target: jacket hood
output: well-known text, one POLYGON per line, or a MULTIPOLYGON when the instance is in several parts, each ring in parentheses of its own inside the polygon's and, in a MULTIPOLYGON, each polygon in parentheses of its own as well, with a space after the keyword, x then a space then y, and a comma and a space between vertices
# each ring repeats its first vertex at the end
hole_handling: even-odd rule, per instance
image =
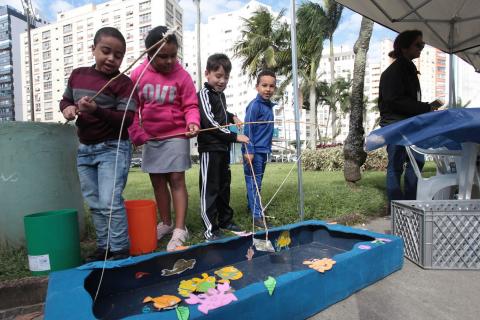
MULTIPOLYGON (((139 65, 143 68, 140 70, 144 71, 143 70, 147 64, 148 66, 147 70, 151 72, 158 72, 150 63, 149 65, 150 60, 148 57, 144 59, 144 61, 139 65)), ((177 72, 183 68, 181 66, 177 59, 177 61, 175 63, 171 72, 169 75, 173 74, 177 72)))

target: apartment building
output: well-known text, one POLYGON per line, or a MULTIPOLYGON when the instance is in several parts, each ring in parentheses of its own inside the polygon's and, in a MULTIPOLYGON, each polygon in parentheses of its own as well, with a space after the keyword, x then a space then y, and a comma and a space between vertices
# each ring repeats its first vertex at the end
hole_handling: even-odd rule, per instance
POLYGON ((179 57, 182 58, 183 26, 183 10, 175 0, 115 0, 99 4, 89 4, 64 12, 58 13, 56 22, 31 31, 33 66, 33 86, 29 85, 28 69, 27 33, 21 34, 22 84, 22 93, 25 98, 21 112, 22 120, 30 120, 29 95, 30 86, 34 90, 34 112, 36 121, 49 122, 64 122, 63 117, 59 110, 58 103, 62 96, 70 74, 73 69, 82 66, 94 65, 94 60, 91 50, 95 33, 100 27, 109 26, 119 29, 125 37, 127 43, 125 56, 120 70, 124 70, 128 66, 145 50, 144 43, 144 37, 152 27, 159 25, 165 25, 169 27, 178 26, 177 34, 179 42, 179 57))
MULTIPOLYGON (((20 112, 22 104, 21 62, 20 55, 20 33, 27 29, 27 17, 22 13, 10 6, 1 6, 0 8, 0 122, 19 120, 18 116, 20 112)), ((45 23, 41 21, 34 21, 30 28, 35 28, 35 26, 45 23)))

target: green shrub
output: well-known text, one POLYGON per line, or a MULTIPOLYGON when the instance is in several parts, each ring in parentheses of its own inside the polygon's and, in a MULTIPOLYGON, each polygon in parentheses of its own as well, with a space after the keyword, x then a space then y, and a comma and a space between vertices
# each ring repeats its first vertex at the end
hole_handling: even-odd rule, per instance
MULTIPOLYGON (((326 148, 314 150, 305 150, 303 153, 302 160, 303 166, 305 170, 324 171, 339 171, 343 170, 344 163, 343 146, 338 146, 336 147, 326 148)), ((372 152, 368 153, 366 161, 361 170, 370 170, 381 171, 385 170, 387 163, 387 155, 385 149, 379 149, 372 152)))

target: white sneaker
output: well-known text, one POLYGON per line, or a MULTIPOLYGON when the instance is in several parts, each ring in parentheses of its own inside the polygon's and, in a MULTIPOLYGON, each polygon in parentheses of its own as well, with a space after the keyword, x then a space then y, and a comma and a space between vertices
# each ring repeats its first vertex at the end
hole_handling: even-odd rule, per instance
POLYGON ((161 222, 157 225, 157 239, 159 240, 165 236, 165 235, 173 233, 174 225, 169 225, 171 226, 165 225, 161 222))
POLYGON ((183 246, 184 242, 188 239, 189 235, 188 231, 185 227, 185 230, 177 228, 173 229, 173 234, 171 239, 167 245, 167 251, 175 251, 176 247, 183 246))

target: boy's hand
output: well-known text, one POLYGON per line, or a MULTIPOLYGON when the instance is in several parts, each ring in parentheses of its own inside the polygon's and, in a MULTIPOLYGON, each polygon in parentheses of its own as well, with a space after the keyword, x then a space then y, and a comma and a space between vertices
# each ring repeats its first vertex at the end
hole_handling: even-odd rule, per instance
POLYGON ((234 123, 237 127, 238 129, 242 129, 243 122, 236 116, 234 116, 233 119, 234 123))
POLYGON ((242 134, 238 134, 237 137, 236 141, 242 143, 249 143, 250 141, 248 136, 242 134))
POLYGON ((198 136, 199 126, 193 123, 192 123, 188 125, 188 131, 185 135, 188 137, 195 137, 197 134, 198 136))
POLYGON ((95 102, 90 97, 86 96, 83 96, 78 102, 79 111, 81 112, 92 113, 97 109, 97 106, 95 102))
POLYGON ((78 110, 77 106, 73 105, 69 105, 71 106, 67 106, 62 112, 63 115, 66 120, 70 121, 75 119, 77 114, 78 114, 78 110))
POLYGON ((254 154, 245 154, 244 156, 246 162, 251 164, 254 158, 254 154))

